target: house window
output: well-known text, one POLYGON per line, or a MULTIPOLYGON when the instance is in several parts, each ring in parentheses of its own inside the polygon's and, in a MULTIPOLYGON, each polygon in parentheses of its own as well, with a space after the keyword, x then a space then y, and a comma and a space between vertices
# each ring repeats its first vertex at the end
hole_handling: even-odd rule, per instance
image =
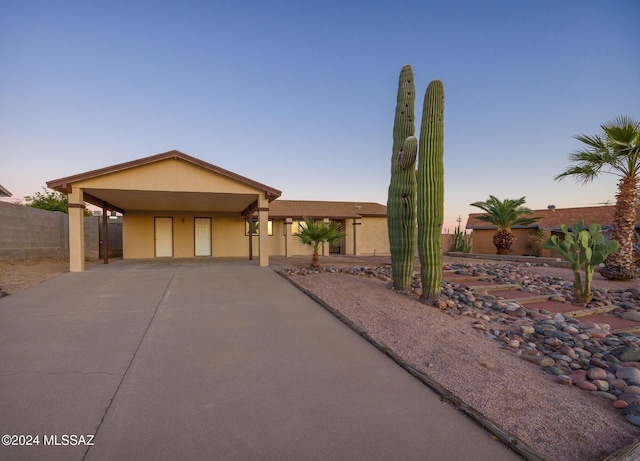
MULTIPOLYGON (((254 235, 259 235, 259 224, 257 218, 251 219, 252 233, 254 235)), ((271 236, 273 235, 273 220, 269 218, 268 223, 268 235, 271 236)), ((249 224, 249 219, 245 217, 245 235, 248 237, 250 229, 249 224)))
MULTIPOLYGON (((294 236, 298 234, 300 229, 301 224, 305 221, 302 220, 293 220, 291 224, 291 235, 294 236)), ((286 234, 286 225, 284 231, 285 236, 286 234)))

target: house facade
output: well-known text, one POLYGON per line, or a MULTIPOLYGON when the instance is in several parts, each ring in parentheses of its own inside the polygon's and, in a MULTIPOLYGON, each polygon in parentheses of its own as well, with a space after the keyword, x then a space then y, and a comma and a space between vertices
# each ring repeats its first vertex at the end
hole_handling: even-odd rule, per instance
POLYGON ((168 152, 46 182, 49 188, 69 195, 69 245, 70 271, 75 272, 84 270, 84 229, 83 210, 86 202, 103 209, 103 216, 114 210, 122 215, 123 259, 213 257, 257 257, 261 266, 268 266, 270 255, 290 256, 310 253, 310 249, 302 246, 294 237, 300 220, 305 216, 326 221, 338 221, 347 234, 340 244, 323 248, 324 254, 389 254, 386 226, 386 206, 370 203, 293 201, 278 201, 281 191, 177 151, 168 152))
MULTIPOLYGON (((611 238, 615 206, 604 206, 565 208, 556 208, 550 205, 547 209, 539 210, 533 210, 533 216, 538 217, 538 221, 528 226, 516 226, 512 230, 516 240, 511 248, 512 255, 526 255, 550 257, 559 256, 540 247, 539 240, 545 240, 553 234, 561 235, 560 227, 563 223, 568 226, 582 219, 586 228, 593 223, 599 224, 602 228, 605 239, 611 238)), ((465 229, 473 231, 472 253, 485 254, 496 254, 496 249, 493 243, 493 236, 498 228, 477 218, 484 213, 469 214, 465 229)), ((635 212, 640 216, 640 206, 635 212)))

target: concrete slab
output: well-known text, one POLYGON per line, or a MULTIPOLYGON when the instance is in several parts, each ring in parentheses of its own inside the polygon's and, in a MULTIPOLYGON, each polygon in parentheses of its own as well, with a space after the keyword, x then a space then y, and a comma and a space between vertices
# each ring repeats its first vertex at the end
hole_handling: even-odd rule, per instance
POLYGON ((0 459, 97 460, 128 459, 329 459, 513 460, 519 458, 463 415, 445 403, 421 383, 274 272, 252 261, 206 260, 125 261, 68 274, 0 300, 0 345, 4 357, 0 365, 0 434, 40 435, 40 445, 0 447, 0 459), (43 435, 95 435, 92 446, 44 446, 43 435))

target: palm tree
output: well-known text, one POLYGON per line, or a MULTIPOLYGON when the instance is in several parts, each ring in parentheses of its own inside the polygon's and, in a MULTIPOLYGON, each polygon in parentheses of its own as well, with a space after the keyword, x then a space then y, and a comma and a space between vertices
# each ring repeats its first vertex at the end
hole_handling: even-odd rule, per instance
POLYGON ((560 180, 568 176, 574 176, 579 183, 588 184, 601 173, 608 173, 620 177, 615 207, 612 238, 620 243, 619 250, 607 258, 600 272, 605 277, 610 279, 627 280, 635 277, 634 251, 637 193, 640 170, 640 122, 627 116, 619 116, 613 120, 601 126, 601 134, 593 136, 581 135, 574 137, 584 144, 584 148, 574 151, 569 157, 575 164, 553 179, 560 180))
POLYGON ((505 199, 503 202, 491 194, 489 199, 483 202, 475 202, 470 205, 480 208, 487 213, 477 217, 478 220, 496 225, 498 229, 494 235, 493 242, 497 249, 497 254, 502 255, 508 254, 509 250, 515 239, 510 229, 514 226, 525 226, 535 222, 540 218, 524 216, 534 214, 531 209, 523 206, 525 202, 525 196, 518 199, 505 199))
POLYGON ((323 223, 325 222, 314 222, 313 219, 305 217, 300 224, 300 229, 296 236, 300 239, 303 244, 313 246, 313 255, 311 267, 318 267, 319 249, 322 243, 327 242, 330 244, 338 244, 346 234, 342 232, 340 224, 335 222, 323 223))

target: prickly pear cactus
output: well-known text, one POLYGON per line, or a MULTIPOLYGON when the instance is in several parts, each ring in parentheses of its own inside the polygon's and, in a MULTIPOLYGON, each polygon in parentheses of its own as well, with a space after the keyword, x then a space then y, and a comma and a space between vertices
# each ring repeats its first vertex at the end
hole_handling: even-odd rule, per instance
POLYGON ((442 82, 434 79, 427 87, 424 99, 418 156, 417 187, 418 250, 421 266, 422 295, 419 300, 426 304, 435 305, 439 302, 442 278, 442 245, 441 238, 444 209, 444 166, 443 162, 444 146, 444 130, 443 126, 444 106, 444 90, 442 82))
POLYGON ((576 301, 580 303, 588 303, 592 298, 591 284, 595 269, 611 254, 618 250, 620 244, 615 240, 609 240, 605 244, 600 225, 592 223, 586 231, 583 221, 580 220, 569 227, 563 223, 560 228, 564 235, 563 241, 557 235, 553 235, 543 244, 543 248, 551 250, 563 255, 567 261, 571 264, 571 268, 574 273, 574 284, 572 290, 576 301), (580 274, 582 270, 585 274, 583 283, 580 274))
POLYGON ((396 109, 394 123, 391 168, 391 179, 388 191, 387 218, 392 266, 393 282, 394 288, 401 291, 409 291, 413 272, 415 250, 416 222, 416 183, 415 166, 418 143, 415 137, 414 116, 415 87, 411 65, 405 65, 402 69, 399 77, 396 109))

